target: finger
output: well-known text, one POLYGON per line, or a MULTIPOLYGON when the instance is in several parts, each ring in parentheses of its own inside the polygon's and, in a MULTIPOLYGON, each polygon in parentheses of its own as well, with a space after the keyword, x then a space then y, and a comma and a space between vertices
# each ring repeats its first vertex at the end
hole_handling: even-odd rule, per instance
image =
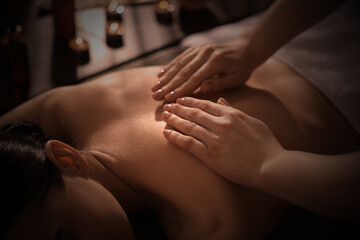
POLYGON ((163 133, 166 139, 171 143, 187 151, 188 151, 200 159, 206 154, 207 148, 205 144, 194 138, 189 136, 186 136, 178 132, 172 130, 166 129, 164 129, 163 133))
POLYGON ((225 99, 221 97, 220 97, 217 102, 219 104, 221 104, 225 106, 231 106, 229 102, 225 99))
POLYGON ((185 93, 190 92, 197 88, 204 80, 210 78, 214 75, 216 75, 219 71, 219 70, 214 63, 208 63, 210 64, 205 64, 200 68, 190 77, 188 81, 187 81, 181 86, 177 89, 173 90, 173 92, 170 96, 166 96, 164 97, 168 100, 173 100, 179 97, 186 95, 187 94, 182 94, 185 93))
POLYGON ((195 98, 189 97, 185 97, 183 98, 178 98, 176 102, 184 106, 201 109, 201 110, 210 114, 218 117, 223 116, 226 111, 226 109, 222 106, 219 104, 206 100, 200 100, 195 98))
POLYGON ((170 81, 167 85, 163 87, 163 91, 167 92, 171 92, 166 95, 165 94, 165 99, 169 101, 172 101, 179 97, 184 96, 191 93, 192 92, 199 86, 202 80, 200 79, 196 79, 197 81, 192 84, 192 88, 187 88, 186 91, 178 91, 180 88, 177 87, 184 85, 188 85, 188 80, 202 65, 206 63, 207 59, 206 57, 201 57, 199 58, 195 58, 175 76, 173 80, 170 81))
POLYGON ((208 75, 212 75, 214 71, 210 66, 213 65, 208 63, 210 55, 213 53, 206 48, 198 53, 192 60, 192 61, 187 64, 171 81, 169 81, 167 85, 162 88, 164 92, 172 92, 165 95, 165 100, 172 101, 179 97, 184 96, 194 91, 208 75), (208 67, 203 68, 207 65, 208 67))
POLYGON ((189 53, 194 50, 195 47, 191 47, 187 49, 181 53, 172 60, 166 65, 165 66, 158 74, 158 76, 159 78, 169 69, 180 59, 189 53), (160 73, 161 76, 159 76, 160 73))
POLYGON ((202 93, 206 93, 218 91, 225 89, 230 88, 237 86, 239 86, 244 83, 247 79, 241 79, 241 78, 238 74, 234 73, 227 73, 229 74, 219 76, 215 78, 209 78, 202 83, 201 86, 201 91, 202 93), (209 87, 207 86, 211 86, 211 90, 209 92, 209 87))
POLYGON ((167 87, 165 85, 175 77, 181 69, 187 65, 195 56, 192 54, 190 54, 183 57, 183 58, 176 62, 176 64, 164 74, 164 75, 159 81, 156 85, 161 88, 154 92, 152 96, 156 100, 162 100, 166 94, 167 94, 173 89, 171 89, 167 87), (165 86, 165 87, 161 87, 161 86, 165 86))
POLYGON ((179 104, 168 104, 164 105, 163 110, 166 111, 173 113, 182 118, 195 123, 208 129, 211 131, 216 128, 218 117, 216 117, 212 115, 197 108, 194 108, 183 106, 179 104))
POLYGON ((178 116, 167 111, 164 111, 162 115, 163 120, 169 125, 175 128, 184 134, 195 138, 199 140, 205 144, 206 145, 215 137, 214 134, 205 128, 195 123, 182 118, 178 116))
MULTIPOLYGON (((162 68, 158 74, 158 78, 160 78, 164 76, 169 70, 170 69, 178 62, 183 58, 189 55, 194 49, 195 48, 189 48, 182 53, 176 57, 169 63, 163 68, 162 68)), ((152 91, 156 91, 158 89, 162 86, 164 85, 163 80, 159 80, 152 88, 152 91)))

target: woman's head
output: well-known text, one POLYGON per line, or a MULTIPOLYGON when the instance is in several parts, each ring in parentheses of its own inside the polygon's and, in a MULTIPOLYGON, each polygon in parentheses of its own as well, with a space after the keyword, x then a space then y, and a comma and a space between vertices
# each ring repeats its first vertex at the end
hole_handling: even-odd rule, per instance
POLYGON ((1 202, 1 218, 2 222, 0 236, 10 239, 36 238, 41 239, 67 239, 71 238, 84 239, 114 239, 120 237, 127 239, 132 239, 132 231, 125 213, 114 197, 103 186, 92 180, 87 178, 87 159, 80 152, 68 145, 57 140, 46 141, 42 130, 35 124, 31 122, 24 122, 4 126, 0 130, 0 181, 2 193, 1 202))
POLYGON ((20 123, 10 124, 0 128, 0 181, 2 194, 1 201, 1 215, 2 221, 0 234, 3 236, 9 226, 26 204, 34 201, 38 202, 43 200, 50 188, 55 187, 59 189, 63 189, 64 185, 59 169, 50 161, 46 157, 44 149, 46 141, 42 130, 35 124, 31 122, 24 122, 20 123))

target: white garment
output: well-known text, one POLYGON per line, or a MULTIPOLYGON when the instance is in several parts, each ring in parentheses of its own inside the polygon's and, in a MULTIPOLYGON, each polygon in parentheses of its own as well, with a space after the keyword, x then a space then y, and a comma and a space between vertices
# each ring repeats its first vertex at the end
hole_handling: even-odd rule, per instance
MULTIPOLYGON (((314 26, 299 35, 274 54, 274 57, 289 66, 300 75, 309 81, 319 89, 334 105, 345 117, 360 135, 360 24, 360 0, 348 0, 333 13, 314 26)), ((262 14, 242 20, 238 22, 218 27, 202 33, 197 33, 189 36, 182 41, 182 46, 190 46, 205 43, 230 41, 235 38, 250 25, 252 25, 259 17, 262 14)))
POLYGON ((321 22, 299 35, 274 54, 274 57, 288 65, 299 74, 309 81, 325 94, 328 98, 349 121, 359 134, 360 132, 360 1, 356 0, 351 0, 346 2, 337 10, 321 22))

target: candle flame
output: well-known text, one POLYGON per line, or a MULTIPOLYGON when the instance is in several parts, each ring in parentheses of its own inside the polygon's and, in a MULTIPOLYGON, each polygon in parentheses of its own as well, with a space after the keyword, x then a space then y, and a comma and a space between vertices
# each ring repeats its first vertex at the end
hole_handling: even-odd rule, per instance
POLYGON ((170 12, 174 12, 175 10, 175 5, 171 4, 169 4, 167 8, 168 11, 170 12))
POLYGON ((114 0, 113 1, 112 0, 108 6, 108 10, 111 12, 114 12, 119 3, 118 1, 114 0))
POLYGON ((116 12, 117 14, 121 14, 124 13, 125 9, 123 5, 119 5, 118 7, 117 5, 116 12))
POLYGON ((115 22, 113 23, 111 23, 110 28, 111 31, 114 32, 119 28, 119 24, 115 22))
POLYGON ((160 8, 165 9, 168 7, 168 2, 164 0, 159 2, 159 6, 160 8))
POLYGON ((84 42, 82 37, 76 37, 75 41, 76 45, 83 45, 84 42))
POLYGON ((21 32, 22 30, 22 26, 18 25, 15 27, 15 29, 17 32, 21 32))

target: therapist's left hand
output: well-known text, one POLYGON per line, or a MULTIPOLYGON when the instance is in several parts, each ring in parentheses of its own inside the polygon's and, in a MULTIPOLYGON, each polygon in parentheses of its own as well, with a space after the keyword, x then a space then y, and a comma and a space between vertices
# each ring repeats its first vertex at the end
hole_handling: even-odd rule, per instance
POLYGON ((177 103, 164 105, 164 110, 162 117, 167 124, 179 131, 164 129, 164 137, 171 143, 191 153, 197 157, 208 167, 215 172, 227 179, 235 183, 250 187, 259 187, 257 182, 259 175, 261 166, 267 161, 279 155, 284 150, 275 138, 268 127, 262 122, 238 110, 231 107, 225 99, 220 98, 217 103, 186 97, 177 100, 177 103))

